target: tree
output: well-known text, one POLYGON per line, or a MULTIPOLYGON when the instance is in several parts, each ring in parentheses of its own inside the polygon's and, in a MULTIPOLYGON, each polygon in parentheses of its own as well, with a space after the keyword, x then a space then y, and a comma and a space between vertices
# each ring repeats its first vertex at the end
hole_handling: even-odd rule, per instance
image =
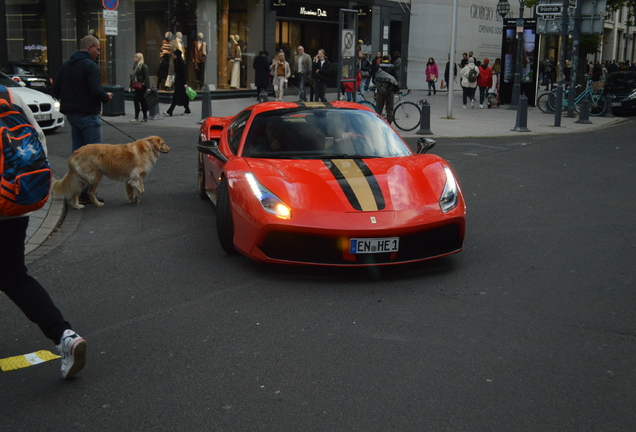
POLYGON ((608 11, 617 11, 626 6, 628 11, 627 18, 627 22, 626 20, 627 25, 633 25, 634 22, 634 18, 636 10, 636 0, 607 0, 607 7, 606 5, 608 11))

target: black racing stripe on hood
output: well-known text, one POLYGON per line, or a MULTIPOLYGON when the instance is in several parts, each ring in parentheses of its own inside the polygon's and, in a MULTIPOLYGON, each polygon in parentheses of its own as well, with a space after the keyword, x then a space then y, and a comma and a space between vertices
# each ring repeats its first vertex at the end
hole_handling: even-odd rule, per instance
POLYGON ((348 182, 342 173, 336 165, 330 160, 323 160, 324 163, 337 181, 347 199, 355 210, 361 211, 362 209, 361 205, 356 196, 356 195, 348 182))
POLYGON ((378 208, 378 210, 383 210, 386 205, 385 200, 377 179, 368 166, 363 160, 359 159, 355 159, 354 161, 364 175, 371 189, 378 208))

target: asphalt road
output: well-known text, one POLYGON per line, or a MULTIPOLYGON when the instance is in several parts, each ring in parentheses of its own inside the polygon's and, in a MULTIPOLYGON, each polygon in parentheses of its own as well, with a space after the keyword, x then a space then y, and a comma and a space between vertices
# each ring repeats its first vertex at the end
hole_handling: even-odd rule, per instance
MULTIPOLYGON (((30 273, 46 286, 59 308, 89 344, 88 367, 72 381, 61 380, 58 361, 0 374, 0 429, 9 431, 34 430, 369 431, 636 431, 636 269, 636 204, 633 175, 636 171, 635 122, 631 121, 585 135, 527 136, 502 139, 439 140, 434 152, 450 160, 458 174, 468 206, 467 238, 463 253, 421 264, 367 269, 335 269, 260 265, 240 256, 226 257, 217 242, 213 204, 197 198, 195 133, 191 130, 129 125, 124 130, 137 138, 159 132, 174 151, 162 156, 146 182, 146 192, 139 206, 126 202, 123 184, 105 180, 99 190, 107 206, 72 210, 57 236, 61 246, 30 265, 30 273)), ((1 358, 53 347, 6 297, 0 295, 1 358)), ((56 176, 64 175, 70 150, 70 127, 49 136, 49 151, 56 176)), ((106 125, 103 140, 115 144, 130 140, 106 125)))

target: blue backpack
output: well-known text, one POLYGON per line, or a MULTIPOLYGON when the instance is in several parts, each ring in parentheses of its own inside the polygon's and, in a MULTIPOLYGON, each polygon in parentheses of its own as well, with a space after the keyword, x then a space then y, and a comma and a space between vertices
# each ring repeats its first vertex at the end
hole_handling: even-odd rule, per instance
POLYGON ((13 105, 11 94, 5 86, 0 85, 0 216, 16 216, 37 210, 43 206, 48 199, 51 185, 51 171, 44 147, 39 140, 37 131, 31 124, 21 107, 13 105))

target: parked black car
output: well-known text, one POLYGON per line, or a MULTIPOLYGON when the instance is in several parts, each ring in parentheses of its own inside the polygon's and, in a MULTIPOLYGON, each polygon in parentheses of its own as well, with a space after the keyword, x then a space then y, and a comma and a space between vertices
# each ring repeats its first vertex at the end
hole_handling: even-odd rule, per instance
POLYGON ((26 85, 26 87, 49 94, 51 93, 52 82, 44 66, 38 63, 22 62, 16 62, 0 61, 0 71, 11 77, 19 77, 26 85))
POLYGON ((621 71, 609 74, 606 79, 605 86, 605 91, 611 96, 611 102, 612 112, 617 114, 621 113, 625 114, 629 113, 636 114, 636 71, 621 71))

